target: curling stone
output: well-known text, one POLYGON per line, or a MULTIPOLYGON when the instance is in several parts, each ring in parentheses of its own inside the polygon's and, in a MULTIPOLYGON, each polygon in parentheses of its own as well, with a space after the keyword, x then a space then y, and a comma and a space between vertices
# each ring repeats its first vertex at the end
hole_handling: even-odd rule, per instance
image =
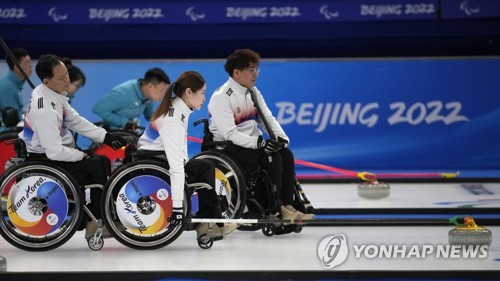
POLYGON ((369 199, 379 199, 388 197, 390 194, 390 188, 389 184, 383 183, 376 181, 371 181, 373 182, 363 183, 358 186, 358 195, 361 197, 369 199))
POLYGON ((6 272, 7 270, 7 261, 5 257, 1 256, 0 257, 0 272, 6 272))
POLYGON ((492 241, 492 233, 489 229, 482 227, 478 226, 472 218, 469 216, 464 218, 464 225, 455 227, 454 229, 450 230, 448 236, 449 244, 454 245, 490 245, 492 241))

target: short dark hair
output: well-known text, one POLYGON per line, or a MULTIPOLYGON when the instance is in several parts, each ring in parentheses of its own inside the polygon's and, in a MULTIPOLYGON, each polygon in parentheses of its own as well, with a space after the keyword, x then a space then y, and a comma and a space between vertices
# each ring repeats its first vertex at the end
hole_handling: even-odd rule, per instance
POLYGON ((82 82, 80 86, 81 87, 85 86, 86 81, 86 77, 82 70, 77 66, 73 64, 70 58, 65 57, 61 59, 62 61, 66 66, 67 67, 70 80, 70 82, 74 82, 78 80, 81 80, 82 82))
MULTIPOLYGON (((20 62, 22 58, 29 55, 29 54, 25 49, 21 48, 12 48, 11 51, 14 57, 17 61, 18 62, 20 62)), ((11 71, 12 69, 13 71, 15 64, 15 63, 8 54, 7 56, 6 54, 6 61, 11 71)))
POLYGON ((56 55, 50 54, 44 54, 46 55, 41 55, 36 66, 36 71, 37 75, 42 82, 46 78, 52 78, 53 76, 53 68, 63 62, 62 61, 61 58, 56 55))
POLYGON ((226 72, 232 77, 234 69, 242 69, 248 67, 252 64, 260 64, 260 57, 259 53, 249 49, 239 49, 234 51, 231 55, 228 56, 226 63, 224 67, 226 72))
POLYGON ((170 80, 168 76, 162 69, 158 68, 150 68, 145 74, 143 79, 143 83, 150 83, 157 84, 163 82, 167 84, 170 84, 170 80))

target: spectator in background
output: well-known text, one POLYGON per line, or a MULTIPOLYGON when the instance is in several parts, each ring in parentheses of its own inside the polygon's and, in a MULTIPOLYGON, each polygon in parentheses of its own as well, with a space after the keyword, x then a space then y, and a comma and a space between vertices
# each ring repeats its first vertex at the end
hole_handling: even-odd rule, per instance
MULTIPOLYGON (((11 107, 17 110, 18 120, 19 121, 23 119, 22 117, 24 112, 24 105, 21 91, 26 81, 25 77, 12 59, 7 54, 6 59, 9 69, 6 75, 0 79, 0 108, 11 107)), ((11 51, 14 57, 28 77, 30 77, 32 73, 32 67, 31 58, 28 52, 22 48, 12 48, 11 51)))
POLYGON ((86 81, 86 77, 82 70, 77 66, 72 63, 71 59, 70 59, 66 57, 62 59, 63 63, 65 64, 68 70, 68 71, 70 82, 69 88, 67 92, 67 97, 69 98, 69 102, 70 104, 73 98, 74 98, 76 93, 79 89, 85 85, 86 81))
POLYGON ((117 129, 134 130, 139 124, 140 114, 144 114, 145 119, 149 121, 154 111, 152 102, 156 102, 161 100, 170 84, 170 80, 167 74, 161 68, 152 68, 147 71, 142 79, 133 79, 125 82, 115 87, 95 104, 92 111, 103 119, 104 127, 109 127, 109 129, 117 129))

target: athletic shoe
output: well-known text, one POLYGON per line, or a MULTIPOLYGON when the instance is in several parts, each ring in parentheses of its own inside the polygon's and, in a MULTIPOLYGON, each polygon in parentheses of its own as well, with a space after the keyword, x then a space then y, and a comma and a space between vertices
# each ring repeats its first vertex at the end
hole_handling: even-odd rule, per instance
MULTIPOLYGON (((213 224, 212 234, 211 234, 213 238, 223 238, 225 237, 236 230, 237 226, 237 224, 233 223, 225 223, 223 227, 222 228, 217 225, 218 224, 213 224)), ((200 223, 196 229, 197 233, 197 237, 199 237, 204 234, 208 234, 209 230, 209 224, 207 223, 200 223)))
MULTIPOLYGON (((315 216, 314 214, 305 214, 297 210, 291 205, 284 205, 286 206, 282 206, 282 215, 284 209, 288 211, 287 213, 291 213, 296 215, 295 219, 298 220, 312 220, 316 217, 315 216)), ((286 219, 288 218, 284 218, 282 219, 286 219)))

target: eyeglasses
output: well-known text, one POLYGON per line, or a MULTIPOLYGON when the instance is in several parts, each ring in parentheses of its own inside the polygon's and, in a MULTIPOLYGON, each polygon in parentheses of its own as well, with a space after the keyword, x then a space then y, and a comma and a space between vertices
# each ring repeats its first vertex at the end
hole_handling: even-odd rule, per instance
POLYGON ((251 72, 256 73, 258 74, 260 71, 260 67, 249 67, 241 69, 244 70, 251 72))

